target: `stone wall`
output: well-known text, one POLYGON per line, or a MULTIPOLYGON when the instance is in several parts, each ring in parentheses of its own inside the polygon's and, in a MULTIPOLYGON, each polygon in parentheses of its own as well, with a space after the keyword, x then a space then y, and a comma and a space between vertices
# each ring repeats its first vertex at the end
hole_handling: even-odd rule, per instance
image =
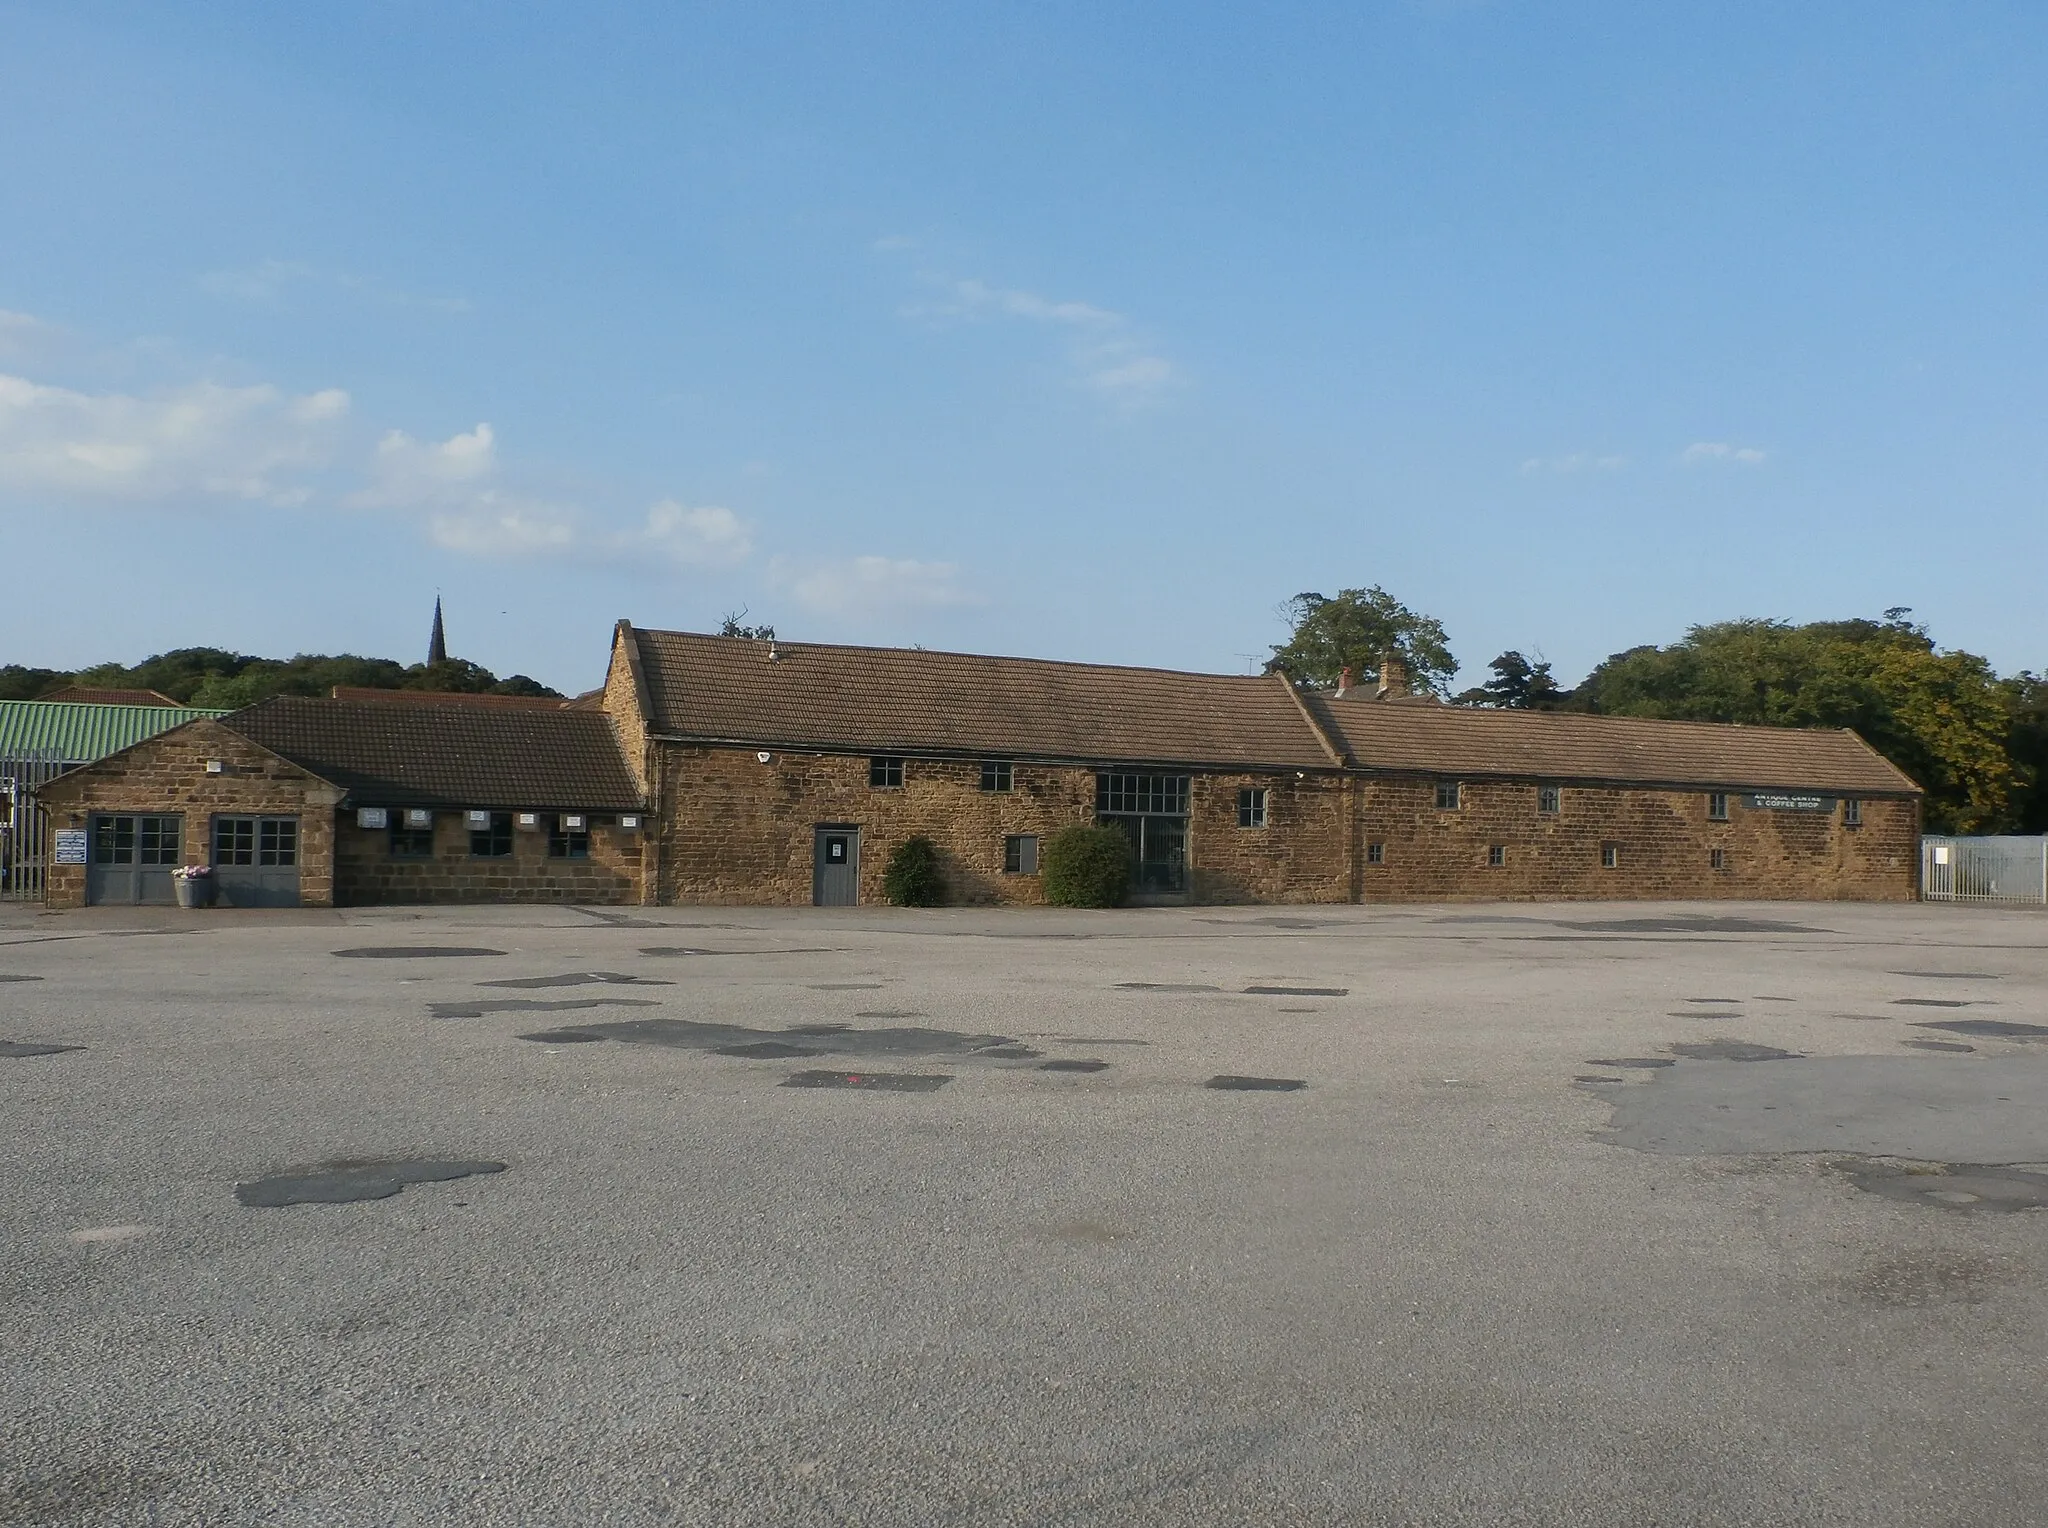
POLYGON ((1383 846, 1383 863, 1360 865, 1361 896, 1366 902, 1531 899, 1688 899, 1911 900, 1916 896, 1918 807, 1915 799, 1865 799, 1861 826, 1847 825, 1839 802, 1828 812, 1748 810, 1731 790, 1727 822, 1711 820, 1706 792, 1563 785, 1558 813, 1538 811, 1539 782, 1463 781, 1457 810, 1438 810, 1433 779, 1370 778, 1362 783, 1360 839, 1383 846), (1617 864, 1603 867, 1602 847, 1612 844, 1617 864), (1497 845, 1506 862, 1490 866, 1488 850, 1497 845), (1715 849, 1723 851, 1722 867, 1711 864, 1715 849))
POLYGON ((536 828, 514 827, 512 856, 501 858, 471 857, 470 836, 462 811, 436 812, 432 859, 392 858, 389 829, 358 828, 352 812, 343 814, 336 833, 335 864, 337 905, 554 902, 599 905, 639 904, 643 832, 623 831, 610 820, 591 817, 589 859, 550 858, 545 814, 536 828))
MULTIPOLYGON (((325 907, 334 901, 334 810, 340 791, 213 721, 199 719, 50 782, 39 792, 53 831, 58 828, 87 828, 93 813, 177 814, 182 816, 183 864, 210 864, 212 821, 216 814, 298 816, 300 904, 325 907), (221 773, 207 773, 208 760, 221 761, 221 773)), ((86 904, 87 866, 50 864, 46 873, 46 906, 73 909, 86 904)))
POLYGON ((1351 782, 1333 772, 1308 774, 1298 780, 1294 771, 1193 776, 1191 783, 1189 849, 1192 901, 1206 904, 1257 903, 1329 903, 1350 901, 1351 782), (1248 787, 1267 791, 1267 825, 1261 828, 1239 827, 1239 794, 1248 787))

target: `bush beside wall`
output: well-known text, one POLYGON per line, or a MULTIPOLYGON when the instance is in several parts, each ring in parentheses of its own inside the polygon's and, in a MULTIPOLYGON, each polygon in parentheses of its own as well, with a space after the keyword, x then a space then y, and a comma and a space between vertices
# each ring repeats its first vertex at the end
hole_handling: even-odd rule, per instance
POLYGON ((1041 865, 1046 902, 1060 906, 1104 908, 1121 905, 1129 891, 1131 840, 1118 828, 1076 825, 1054 834, 1044 845, 1041 865))

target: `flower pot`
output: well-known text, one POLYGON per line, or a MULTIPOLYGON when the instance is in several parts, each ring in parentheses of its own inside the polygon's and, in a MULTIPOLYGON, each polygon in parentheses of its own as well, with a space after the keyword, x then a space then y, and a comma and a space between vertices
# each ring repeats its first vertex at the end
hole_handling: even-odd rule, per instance
POLYGON ((203 908, 212 906, 216 896, 216 883, 212 877, 196 877, 192 878, 176 877, 174 881, 177 905, 182 908, 203 908))

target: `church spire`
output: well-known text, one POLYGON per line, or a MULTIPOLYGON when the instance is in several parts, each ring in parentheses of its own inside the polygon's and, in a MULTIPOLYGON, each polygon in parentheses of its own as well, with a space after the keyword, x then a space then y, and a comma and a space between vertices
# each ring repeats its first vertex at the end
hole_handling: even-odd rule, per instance
POLYGON ((437 595, 427 661, 430 666, 446 662, 448 658, 440 599, 437 595))

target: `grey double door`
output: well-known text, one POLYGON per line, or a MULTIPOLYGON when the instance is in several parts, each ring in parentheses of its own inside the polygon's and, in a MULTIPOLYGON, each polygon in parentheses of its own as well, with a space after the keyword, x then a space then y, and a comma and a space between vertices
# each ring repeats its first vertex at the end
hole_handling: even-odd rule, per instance
POLYGON ((819 906, 852 906, 858 904, 860 833, 858 827, 845 825, 821 825, 815 829, 813 904, 819 906))
POLYGON ((91 856, 87 869, 87 901, 95 905, 168 905, 175 901, 172 871, 183 863, 182 816, 155 814, 98 814, 91 819, 91 856))
POLYGON ((219 816, 213 820, 213 859, 220 903, 235 907, 286 907, 300 904, 299 821, 296 817, 270 816, 219 816))

